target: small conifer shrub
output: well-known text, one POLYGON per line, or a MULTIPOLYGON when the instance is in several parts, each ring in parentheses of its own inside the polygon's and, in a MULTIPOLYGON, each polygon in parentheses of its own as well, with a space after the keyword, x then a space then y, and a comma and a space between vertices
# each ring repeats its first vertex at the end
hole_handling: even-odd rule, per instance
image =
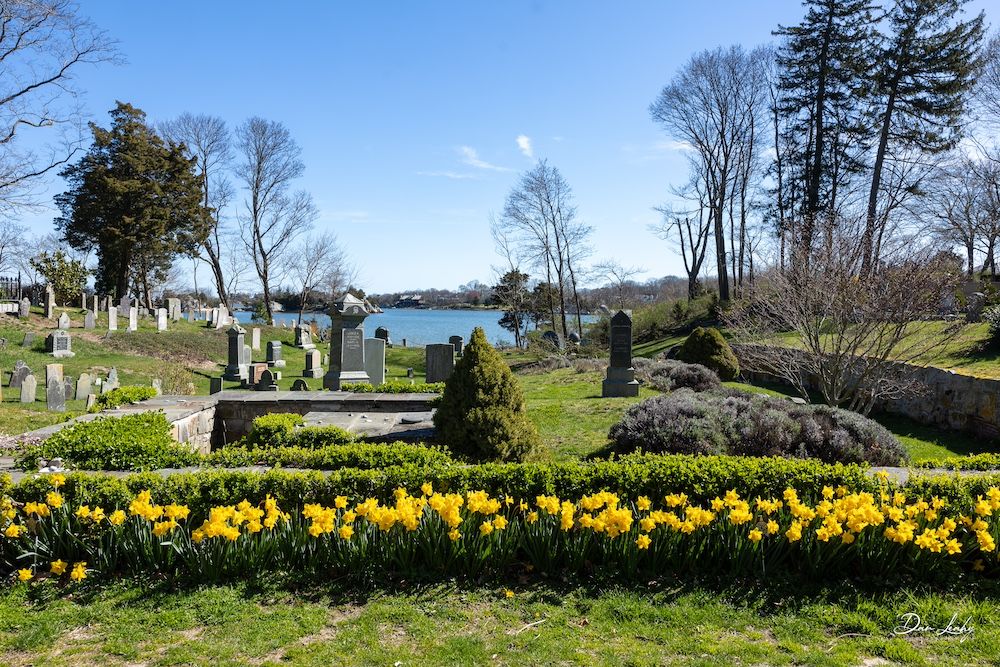
POLYGON ((692 331, 678 351, 677 358, 685 362, 693 364, 700 364, 716 372, 722 380, 727 381, 736 379, 740 372, 738 359, 726 340, 718 330, 710 327, 705 328, 699 327, 692 331))

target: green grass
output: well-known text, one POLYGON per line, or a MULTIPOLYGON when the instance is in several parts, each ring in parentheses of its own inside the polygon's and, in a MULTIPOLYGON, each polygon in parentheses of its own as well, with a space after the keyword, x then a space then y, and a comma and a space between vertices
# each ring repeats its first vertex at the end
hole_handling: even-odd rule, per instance
POLYGON ((398 592, 352 593, 309 591, 302 593, 245 584, 173 591, 121 582, 85 596, 63 596, 42 602, 33 601, 20 584, 0 594, 0 662, 6 665, 297 665, 632 665, 665 664, 712 666, 741 664, 850 666, 868 664, 945 665, 989 665, 1000 657, 1000 605, 995 598, 972 593, 948 594, 895 590, 885 593, 830 592, 776 591, 768 584, 710 590, 682 582, 670 587, 580 589, 516 583, 514 598, 505 597, 502 586, 466 588, 445 584, 398 592), (970 617, 975 634, 965 641, 929 634, 908 639, 892 635, 900 614, 918 612, 924 622, 943 628, 955 613, 961 622, 970 617))

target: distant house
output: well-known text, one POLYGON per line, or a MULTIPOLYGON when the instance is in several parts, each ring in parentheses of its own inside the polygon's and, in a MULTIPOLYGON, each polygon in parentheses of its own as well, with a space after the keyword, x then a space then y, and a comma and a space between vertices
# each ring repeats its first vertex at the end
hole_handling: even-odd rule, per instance
POLYGON ((399 298, 394 305, 395 308, 423 308, 424 306, 421 295, 414 294, 412 295, 404 295, 399 298))

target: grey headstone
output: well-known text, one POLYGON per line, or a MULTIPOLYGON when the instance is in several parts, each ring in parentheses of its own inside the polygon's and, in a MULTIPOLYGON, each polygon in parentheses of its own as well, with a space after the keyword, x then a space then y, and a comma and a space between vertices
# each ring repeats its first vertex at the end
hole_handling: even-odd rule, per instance
POLYGON ((30 311, 31 301, 26 297, 20 300, 19 305, 19 309, 18 314, 19 318, 23 319, 29 317, 30 311))
POLYGON ((445 381, 451 374, 454 368, 454 362, 455 348, 453 344, 449 343, 445 344, 433 344, 426 346, 425 350, 426 366, 426 382, 430 383, 441 382, 445 381))
POLYGON ((275 374, 270 369, 265 369, 262 373, 259 381, 254 388, 258 391, 277 391, 276 378, 275 374))
POLYGON ((86 396, 86 409, 88 412, 95 407, 97 398, 97 394, 91 393, 86 396))
POLYGON ((25 376, 20 384, 20 403, 31 403, 35 402, 36 398, 37 383, 35 377, 30 374, 25 376))
POLYGON ((291 391, 308 391, 308 386, 304 379, 298 378, 293 383, 291 387, 291 391))
POLYGON ((571 343, 578 344, 581 342, 581 337, 579 333, 574 331, 569 333, 568 339, 571 343))
POLYGON ((313 349, 316 347, 312 340, 311 328, 307 325, 296 325, 294 331, 295 336, 294 343, 295 347, 307 350, 313 349))
POLYGON ((46 364, 45 371, 45 385, 47 387, 54 383, 62 383, 64 372, 63 365, 58 363, 46 364))
POLYGON ((193 308, 188 310, 188 322, 193 324, 196 320, 196 316, 197 316, 196 312, 193 308))
POLYGON ((985 294, 981 292, 975 292, 969 297, 966 315, 967 322, 974 323, 981 321, 982 312, 987 302, 987 298, 985 294))
POLYGON ((374 337, 385 341, 387 346, 391 344, 391 340, 389 332, 387 328, 383 327, 376 328, 374 333, 374 337))
POLYGON ((63 313, 59 316, 57 324, 59 329, 68 330, 72 325, 70 318, 64 310, 63 313))
POLYGON ((267 366, 275 368, 280 368, 285 367, 286 363, 282 356, 282 345, 281 341, 268 341, 266 347, 266 352, 267 366))
POLYGON ((96 325, 95 322, 95 316, 93 311, 87 310, 84 317, 84 329, 94 329, 96 325))
POLYGON ((230 381, 241 381, 247 379, 248 369, 245 359, 244 345, 245 335, 245 330, 235 324, 227 331, 228 341, 228 362, 223 375, 223 378, 230 381))
POLYGON ((252 364, 252 351, 249 345, 244 344, 243 349, 243 363, 247 365, 252 364))
POLYGON ((95 293, 92 298, 92 305, 91 312, 95 313, 99 312, 99 296, 95 293))
POLYGON ((231 324, 235 324, 230 321, 229 313, 225 306, 220 306, 218 310, 217 318, 214 324, 215 328, 218 329, 223 328, 231 324))
POLYGON ((449 343, 453 345, 457 356, 461 357, 463 352, 464 338, 461 336, 456 335, 449 338, 449 343))
POLYGON ((67 375, 63 380, 63 392, 64 400, 72 400, 75 394, 75 382, 73 378, 67 375))
POLYGON ((77 380, 75 390, 75 396, 76 400, 82 400, 87 398, 92 392, 92 379, 89 373, 83 372, 77 380))
POLYGON ((303 377, 318 378, 323 377, 324 373, 322 362, 322 353, 316 349, 306 351, 305 358, 305 368, 303 372, 303 377))
POLYGON ((413 379, 416 376, 412 367, 408 367, 407 370, 407 378, 413 379))
POLYGON ((382 385, 385 381, 385 357, 386 341, 378 338, 373 338, 364 340, 365 352, 365 366, 366 372, 369 376, 371 384, 375 386, 382 385))
POLYGON ((610 361, 606 378, 602 384, 602 397, 634 397, 639 395, 639 383, 635 379, 635 373, 632 364, 632 324, 631 311, 619 310, 610 320, 610 361))
POLYGON ((167 305, 168 315, 172 321, 178 321, 181 317, 181 300, 178 298, 167 298, 167 305))
POLYGON ((46 351, 56 358, 66 358, 75 356, 71 348, 71 338, 65 330, 60 329, 48 335, 46 339, 46 351))
POLYGON ((161 396, 163 392, 162 389, 162 380, 159 378, 153 378, 151 382, 151 386, 155 391, 157 396, 161 396))
POLYGON ((24 348, 31 348, 33 345, 36 338, 35 332, 29 332, 31 331, 25 333, 25 336, 21 346, 24 348))
POLYGON ((46 319, 51 319, 55 316, 54 313, 56 305, 54 291, 51 285, 46 285, 45 315, 46 319))
POLYGON ((18 360, 15 364, 11 377, 9 385, 10 388, 15 389, 20 388, 23 380, 31 374, 30 368, 22 361, 18 360))
POLYGON ((554 331, 549 330, 544 332, 541 337, 541 339, 559 350, 563 349, 563 340, 560 334, 554 331))
POLYGON ((261 331, 259 327, 255 327, 251 329, 251 347, 253 351, 260 351, 261 347, 261 331))
POLYGON ((65 412, 65 390, 62 382, 57 382, 46 387, 46 406, 49 411, 58 412, 65 412))
POLYGON ((223 379, 220 377, 210 377, 210 394, 214 394, 219 393, 223 390, 223 379))
POLYGON ((347 292, 334 306, 330 314, 331 320, 330 359, 328 371, 324 376, 324 389, 339 390, 342 383, 367 383, 371 381, 365 369, 363 320, 371 313, 366 302, 347 292))

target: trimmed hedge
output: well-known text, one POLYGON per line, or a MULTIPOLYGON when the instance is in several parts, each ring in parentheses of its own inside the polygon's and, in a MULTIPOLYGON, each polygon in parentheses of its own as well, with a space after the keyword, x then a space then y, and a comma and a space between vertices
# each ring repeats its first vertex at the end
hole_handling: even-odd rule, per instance
POLYGON ((953 470, 992 471, 1000 471, 1000 454, 994 453, 982 453, 973 455, 948 457, 937 459, 925 459, 915 463, 918 468, 945 468, 953 470))
POLYGON ((303 426, 304 422, 302 415, 291 413, 273 413, 257 417, 253 420, 250 431, 244 439, 244 443, 248 446, 257 447, 277 447, 289 445, 291 439, 296 428, 303 426))
POLYGON ((18 467, 25 470, 35 470, 38 459, 48 460, 60 456, 68 467, 90 470, 149 470, 166 467, 177 467, 198 464, 199 454, 173 440, 169 423, 162 412, 147 412, 115 417, 99 417, 91 421, 75 423, 57 432, 39 444, 25 446, 17 460, 18 467))
POLYGON ((341 386, 341 390, 358 393, 386 393, 390 394, 413 393, 436 393, 440 394, 444 391, 445 383, 441 382, 433 383, 410 383, 397 380, 393 380, 374 386, 369 383, 359 383, 345 384, 341 386))
POLYGON ((236 446, 227 447, 202 457, 200 463, 207 466, 230 467, 261 465, 330 470, 344 468, 377 469, 403 465, 426 465, 451 463, 452 459, 446 449, 402 442, 388 443, 368 443, 357 442, 348 444, 337 444, 313 448, 301 447, 285 447, 252 449, 236 446))
POLYGON ((105 409, 113 409, 125 404, 133 404, 156 397, 156 390, 150 386, 122 386, 97 396, 95 405, 91 408, 91 412, 98 412, 105 409))

